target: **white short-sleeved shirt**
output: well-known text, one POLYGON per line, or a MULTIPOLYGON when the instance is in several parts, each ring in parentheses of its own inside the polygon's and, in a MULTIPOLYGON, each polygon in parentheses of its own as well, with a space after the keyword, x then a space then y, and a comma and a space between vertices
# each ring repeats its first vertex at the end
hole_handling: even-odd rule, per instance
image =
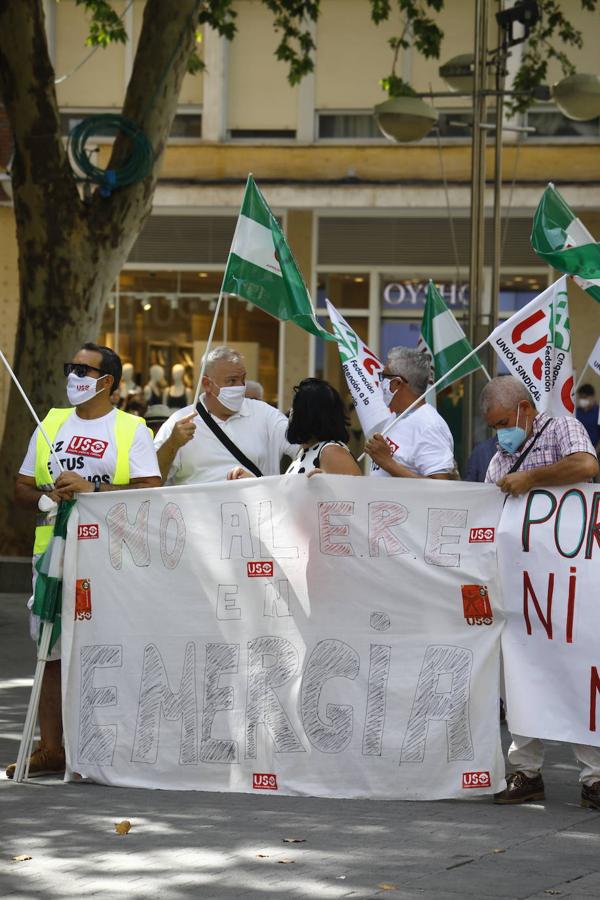
MULTIPOLYGON (((430 404, 423 404, 400 420, 386 433, 385 438, 394 450, 393 457, 395 461, 421 476, 426 476, 454 471, 455 467, 453 438, 447 423, 430 404)), ((370 474, 389 477, 389 473, 374 464, 370 474)), ((388 423, 382 423, 382 428, 388 423)))
MULTIPOLYGON (((65 471, 72 471, 91 482, 112 483, 116 466, 117 454, 115 436, 116 411, 112 410, 104 416, 93 419, 80 419, 75 409, 59 429, 53 443, 56 454, 65 471)), ((151 434, 141 419, 129 452, 130 479, 161 476, 151 434)), ((35 465, 38 428, 30 439, 28 449, 19 472, 23 475, 35 477, 35 465)), ((48 466, 52 481, 56 480, 60 472, 52 454, 48 466)))
MULTIPOLYGON (((299 448, 286 440, 288 420, 281 412, 262 401, 245 398, 239 412, 235 413, 225 420, 212 416, 216 422, 230 439, 259 468, 263 475, 280 475, 280 462, 284 453, 294 458, 299 448)), ((225 447, 197 414, 194 422, 196 429, 193 439, 177 451, 167 479, 166 484, 203 483, 225 480, 229 471, 240 463, 225 447)), ((168 440, 177 421, 190 415, 195 411, 193 406, 188 406, 174 412, 157 432, 154 442, 156 451, 168 440)))

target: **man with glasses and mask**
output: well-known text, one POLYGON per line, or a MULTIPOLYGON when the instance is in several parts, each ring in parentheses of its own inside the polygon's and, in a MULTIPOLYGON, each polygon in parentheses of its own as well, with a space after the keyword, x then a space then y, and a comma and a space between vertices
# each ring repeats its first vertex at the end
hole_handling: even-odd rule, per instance
MULTIPOLYGON (((451 479, 456 477, 453 437, 447 424, 431 405, 421 400, 404 418, 398 419, 384 436, 376 431, 366 442, 365 449, 373 462, 372 475, 397 477, 451 479)), ((381 406, 381 427, 383 428, 423 396, 429 384, 430 372, 430 361, 427 355, 418 350, 404 347, 395 347, 389 351, 385 367, 381 375, 383 401, 371 397, 370 403, 380 402, 381 406)))
POLYGON ((279 475, 281 460, 284 455, 294 457, 299 449, 286 440, 287 420, 283 414, 263 401, 246 399, 246 371, 243 357, 234 348, 218 347, 208 353, 202 384, 203 391, 197 409, 188 406, 174 412, 157 433, 155 443, 162 476, 168 484, 204 483, 226 480, 228 472, 239 464, 256 475, 279 475))
MULTIPOLYGON (((512 496, 518 496, 535 488, 568 485, 592 480, 597 474, 599 467, 595 452, 583 425, 573 416, 552 417, 537 410, 530 393, 521 381, 512 375, 493 378, 483 389, 480 400, 481 412, 489 427, 496 431, 499 449, 490 462, 485 481, 497 484, 502 491, 512 496)), ((545 791, 541 771, 544 758, 544 748, 541 740, 512 733, 512 742, 508 752, 508 761, 516 769, 507 776, 507 788, 493 798, 497 804, 517 804, 545 799, 545 791)), ((582 785, 581 802, 583 806, 600 809, 600 747, 572 744, 573 750, 581 765, 580 780, 582 785)))
MULTIPOLYGON (((15 501, 19 506, 40 511, 35 534, 34 563, 47 547, 52 535, 51 515, 60 499, 71 499, 75 494, 161 486, 161 478, 151 436, 142 419, 114 408, 110 399, 111 393, 119 384, 122 369, 120 357, 108 348, 89 342, 84 344, 69 363, 65 363, 66 391, 70 407, 51 409, 42 424, 62 467, 61 472, 40 430, 35 430, 16 480, 15 501)), ((29 764, 29 777, 64 772, 65 761, 62 739, 60 650, 57 643, 46 665, 39 706, 40 744, 32 754, 29 764)), ((37 641, 40 620, 32 614, 31 636, 37 641)), ((14 776, 15 764, 5 770, 9 779, 14 776)))

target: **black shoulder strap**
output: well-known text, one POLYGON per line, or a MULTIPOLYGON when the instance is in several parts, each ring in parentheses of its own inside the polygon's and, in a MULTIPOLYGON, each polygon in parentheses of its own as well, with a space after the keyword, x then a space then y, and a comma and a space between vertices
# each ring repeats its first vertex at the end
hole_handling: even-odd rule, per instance
POLYGON ((262 473, 255 463, 247 457, 227 435, 213 418, 203 405, 200 400, 196 407, 196 411, 213 433, 223 445, 241 465, 257 477, 261 477, 262 473))
POLYGON ((550 417, 535 436, 527 448, 523 452, 512 466, 507 474, 511 474, 517 471, 529 454, 538 439, 552 421, 550 417))

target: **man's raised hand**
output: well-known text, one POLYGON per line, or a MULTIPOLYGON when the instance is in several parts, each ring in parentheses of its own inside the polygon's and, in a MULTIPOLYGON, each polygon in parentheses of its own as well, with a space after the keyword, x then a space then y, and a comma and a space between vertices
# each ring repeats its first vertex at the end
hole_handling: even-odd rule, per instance
POLYGON ((193 413, 178 420, 175 424, 170 438, 173 445, 178 449, 182 447, 192 440, 196 430, 196 426, 193 421, 196 417, 198 413, 194 412, 193 413))

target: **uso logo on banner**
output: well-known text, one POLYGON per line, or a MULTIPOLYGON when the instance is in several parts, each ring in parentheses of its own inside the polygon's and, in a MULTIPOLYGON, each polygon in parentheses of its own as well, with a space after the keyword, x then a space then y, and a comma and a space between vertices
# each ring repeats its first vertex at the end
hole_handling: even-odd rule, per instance
POLYGON ((462 778, 462 785, 463 789, 478 788, 489 788, 491 785, 491 780, 489 771, 478 771, 474 772, 464 772, 462 778))
POLYGON ((247 577, 251 578, 256 577, 272 577, 274 573, 274 566, 273 561, 255 561, 247 563, 247 577))
POLYGON ((484 585, 462 585, 461 589, 463 604, 463 609, 464 617, 468 625, 491 625, 493 621, 493 615, 487 587, 484 585))
POLYGON ((278 790, 277 777, 275 774, 255 773, 253 775, 253 789, 258 790, 278 790))
POLYGON ((98 524, 92 523, 88 524, 80 524, 78 527, 78 540, 95 539, 99 539, 99 528, 98 524))

